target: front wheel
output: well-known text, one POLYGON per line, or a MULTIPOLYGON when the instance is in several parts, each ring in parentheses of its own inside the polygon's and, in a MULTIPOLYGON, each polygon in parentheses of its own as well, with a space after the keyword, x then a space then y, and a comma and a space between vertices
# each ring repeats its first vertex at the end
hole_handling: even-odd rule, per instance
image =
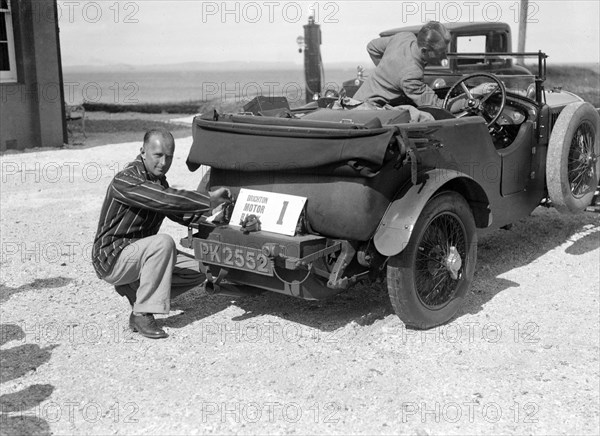
POLYGON ((397 315, 410 328, 426 329, 449 321, 458 311, 472 283, 476 261, 477 249, 477 237, 474 219, 469 205, 461 195, 453 192, 444 192, 432 198, 425 206, 416 223, 407 247, 400 253, 389 260, 387 268, 387 285, 391 303, 397 315))
POLYGON ((580 212, 590 205, 599 182, 600 164, 600 117, 597 111, 590 103, 582 102, 568 104, 559 115, 553 128, 548 147, 546 170, 546 182, 549 196, 554 206, 561 212, 574 213, 580 212))

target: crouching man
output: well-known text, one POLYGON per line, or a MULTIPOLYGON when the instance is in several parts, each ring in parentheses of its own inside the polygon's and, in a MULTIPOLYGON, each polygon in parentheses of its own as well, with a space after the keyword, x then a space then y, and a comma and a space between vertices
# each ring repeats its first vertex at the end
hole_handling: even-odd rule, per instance
POLYGON ((165 216, 183 225, 187 225, 209 209, 211 199, 216 203, 227 201, 230 192, 222 187, 208 196, 198 192, 170 188, 165 177, 172 163, 175 146, 174 137, 165 129, 155 129, 147 132, 144 137, 143 145, 137 158, 115 176, 108 188, 102 208, 92 253, 93 265, 98 277, 113 285, 119 294, 127 297, 132 307, 129 325, 132 330, 150 338, 163 338, 168 336, 156 323, 153 314, 167 314, 170 309, 171 287, 180 294, 204 282, 204 275, 199 272, 197 262, 177 251, 175 243, 169 235, 157 233, 165 216))

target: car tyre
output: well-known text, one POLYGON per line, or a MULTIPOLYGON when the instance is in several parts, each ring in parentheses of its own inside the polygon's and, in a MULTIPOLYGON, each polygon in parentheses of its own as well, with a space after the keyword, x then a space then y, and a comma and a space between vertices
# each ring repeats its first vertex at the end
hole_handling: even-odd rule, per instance
POLYGON ((472 211, 464 198, 456 192, 444 192, 435 196, 426 204, 415 225, 408 244, 403 251, 389 260, 387 267, 387 287, 392 306, 399 317, 408 327, 419 329, 427 329, 445 323, 453 317, 461 306, 473 280, 477 251, 477 235, 472 211))
POLYGON ((600 172, 600 116, 597 111, 589 102, 576 102, 566 106, 560 114, 554 125, 550 139, 546 164, 546 181, 549 197, 553 204, 561 213, 579 213, 591 204, 593 197, 598 185, 598 176, 600 172))

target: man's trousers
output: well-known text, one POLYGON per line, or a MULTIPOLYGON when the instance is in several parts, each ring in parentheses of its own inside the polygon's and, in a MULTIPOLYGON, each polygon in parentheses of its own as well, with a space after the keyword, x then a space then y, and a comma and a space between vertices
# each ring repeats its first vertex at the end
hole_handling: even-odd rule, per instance
POLYGON ((143 313, 150 313, 165 314, 169 312, 170 306, 171 291, 178 295, 200 284, 205 280, 205 276, 198 271, 198 261, 177 251, 175 243, 169 235, 163 234, 158 234, 153 236, 140 239, 126 247, 117 258, 111 273, 103 279, 109 283, 113 284, 118 292, 134 302, 133 311, 143 313))

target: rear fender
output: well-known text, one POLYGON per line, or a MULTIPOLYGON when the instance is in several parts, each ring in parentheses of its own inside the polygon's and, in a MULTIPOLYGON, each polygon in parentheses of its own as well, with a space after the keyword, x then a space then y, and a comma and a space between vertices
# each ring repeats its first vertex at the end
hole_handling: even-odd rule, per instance
POLYGON ((484 228, 491 225, 492 219, 487 196, 479 184, 466 174, 454 170, 444 169, 433 169, 418 173, 417 182, 414 186, 410 180, 402 186, 386 211, 375 233, 373 240, 377 251, 385 256, 393 256, 399 253, 407 246, 416 222, 427 202, 437 193, 441 191, 455 191, 462 195, 470 205, 477 228, 484 228))

